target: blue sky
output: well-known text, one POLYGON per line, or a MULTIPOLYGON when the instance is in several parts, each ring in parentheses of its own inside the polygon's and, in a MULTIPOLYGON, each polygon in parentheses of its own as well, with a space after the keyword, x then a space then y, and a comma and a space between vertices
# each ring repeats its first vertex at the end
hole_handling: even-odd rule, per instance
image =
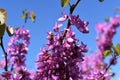
MULTIPOLYGON (((6 9, 7 13, 7 20, 6 24, 15 27, 20 27, 23 25, 24 21, 23 19, 20 19, 21 14, 22 16, 22 11, 26 9, 29 11, 34 11, 36 15, 36 22, 34 23, 32 23, 29 19, 28 22, 26 25, 26 28, 30 30, 31 37, 31 41, 29 47, 29 51, 27 57, 27 67, 31 69, 35 69, 34 63, 37 55, 40 51, 40 48, 44 46, 46 43, 46 32, 52 30, 54 24, 61 15, 62 10, 63 11, 67 14, 68 14, 69 7, 63 8, 61 8, 60 4, 60 0, 50 0, 52 1, 44 0, 13 0, 15 1, 7 0, 0 0, 0 8, 2 8, 6 9)), ((101 3, 97 0, 81 0, 81 1, 77 7, 76 8, 73 14, 77 15, 78 13, 80 17, 80 18, 86 21, 90 21, 88 22, 90 23, 88 27, 89 27, 90 33, 88 34, 82 34, 75 28, 73 28, 74 32, 76 33, 76 37, 82 41, 84 41, 92 51, 96 51, 96 49, 97 49, 95 40, 96 38, 95 25, 99 22, 103 22, 105 17, 110 17, 114 15, 115 14, 114 11, 116 7, 120 6, 120 1, 118 0, 105 0, 105 1, 101 3)), ((120 36, 119 28, 118 33, 119 34, 114 37, 114 44, 116 44, 120 42, 120 38, 117 36, 120 36)), ((119 70, 120 63, 116 65, 118 66, 114 66, 113 71, 115 71, 117 74, 120 73, 120 68, 119 70)), ((9 38, 7 34, 5 34, 4 41, 5 48, 7 49, 7 43, 9 40, 9 38)), ((71 0, 71 2, 74 2, 76 0, 71 0)), ((115 78, 112 80, 116 80, 116 76, 115 78)), ((1 54, 0 55, 2 55, 2 52, 0 51, 1 54)), ((64 30, 64 27, 63 28, 64 30)))

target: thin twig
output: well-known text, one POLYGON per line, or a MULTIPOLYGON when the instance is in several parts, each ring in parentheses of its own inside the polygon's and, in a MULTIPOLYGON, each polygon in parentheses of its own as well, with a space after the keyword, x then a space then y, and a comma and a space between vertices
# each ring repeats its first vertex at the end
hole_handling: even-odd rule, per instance
POLYGON ((78 0, 74 3, 76 4, 73 4, 70 8, 70 14, 72 14, 74 10, 80 1, 81 0, 78 0))
POLYGON ((1 47, 4 53, 5 61, 5 65, 4 70, 7 71, 8 71, 7 63, 8 64, 7 58, 7 54, 4 48, 3 43, 3 37, 1 37, 1 47))
POLYGON ((71 6, 71 4, 69 3, 70 8, 71 6))
MULTIPOLYGON (((117 54, 116 56, 117 52, 115 48, 111 42, 111 47, 114 51, 113 56, 111 61, 110 59, 110 62, 106 69, 105 70, 105 74, 109 69, 112 65, 113 65, 115 60, 117 59, 117 54)), ((105 80, 105 77, 102 79, 105 80)))
POLYGON ((116 58, 116 56, 114 56, 106 69, 107 72, 112 64, 113 65, 116 58))
POLYGON ((112 61, 111 59, 110 63, 106 69, 106 72, 114 62, 116 59, 117 54, 118 54, 115 48, 111 42, 111 47, 114 51, 112 61))

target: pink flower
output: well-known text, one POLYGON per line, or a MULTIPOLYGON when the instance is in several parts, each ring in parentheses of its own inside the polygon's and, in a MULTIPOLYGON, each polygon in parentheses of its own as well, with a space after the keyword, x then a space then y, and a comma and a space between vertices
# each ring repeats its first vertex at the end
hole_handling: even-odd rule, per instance
POLYGON ((106 65, 103 60, 103 57, 100 51, 99 51, 95 54, 90 55, 92 56, 86 56, 85 55, 84 60, 81 65, 82 65, 82 71, 83 75, 82 73, 83 80, 104 80, 102 79, 106 80, 110 80, 111 76, 111 73, 108 71, 106 71, 106 65))
POLYGON ((80 32, 84 33, 88 33, 89 31, 87 27, 89 23, 85 21, 82 21, 79 17, 79 15, 75 16, 74 16, 70 14, 69 17, 71 24, 75 25, 80 32))
POLYGON ((116 26, 116 27, 120 25, 120 16, 117 15, 111 18, 110 19, 110 23, 116 26))
POLYGON ((0 68, 4 68, 5 66, 5 60, 0 60, 0 68))
POLYGON ((105 23, 100 23, 96 25, 96 29, 97 33, 100 33, 104 31, 104 28, 108 27, 107 26, 107 24, 105 23))
POLYGON ((63 25, 61 24, 55 23, 53 29, 55 32, 58 32, 60 27, 63 25))
POLYGON ((63 11, 62 13, 62 17, 61 17, 57 20, 60 22, 65 22, 63 21, 67 20, 67 16, 63 11))

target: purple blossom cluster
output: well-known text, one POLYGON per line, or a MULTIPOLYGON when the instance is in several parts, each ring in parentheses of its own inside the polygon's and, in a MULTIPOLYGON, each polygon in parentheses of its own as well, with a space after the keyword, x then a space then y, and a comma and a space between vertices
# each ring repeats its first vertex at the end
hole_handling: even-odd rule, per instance
MULTIPOLYGON (((54 34, 51 32, 46 33, 48 34, 47 41, 48 39, 48 41, 45 48, 43 48, 41 53, 38 56, 36 61, 37 71, 36 77, 37 79, 46 80, 110 80, 113 74, 108 70, 107 71, 108 65, 108 64, 104 62, 103 53, 106 50, 110 50, 112 39, 115 34, 116 30, 116 28, 120 25, 119 16, 114 16, 116 17, 110 18, 110 24, 107 25, 106 23, 97 25, 97 39, 99 49, 96 53, 91 55, 92 56, 85 56, 84 57, 83 52, 87 52, 86 45, 81 42, 81 45, 78 44, 78 40, 76 39, 75 38, 75 34, 72 30, 71 28, 66 29, 67 31, 65 38, 64 37, 63 42, 61 45, 61 40, 62 32, 64 31, 59 31, 59 28, 63 25, 61 24, 56 23, 53 29, 56 34, 54 34), (104 40, 105 39, 104 44, 100 43, 102 39, 104 40), (104 39, 103 38, 100 37, 104 37, 104 39)), ((75 25, 82 33, 88 33, 85 31, 88 31, 87 27, 85 25, 84 21, 82 22, 79 18, 78 16, 74 16, 70 15, 72 16, 70 21, 71 23, 71 25, 75 25)), ((68 18, 64 16, 63 17, 58 19, 61 22, 65 21, 68 18)))
MULTIPOLYGON (((83 60, 83 53, 86 52, 87 52, 86 46, 82 41, 80 46, 80 44, 78 44, 78 40, 75 38, 75 34, 70 27, 66 29, 67 33, 65 35, 64 39, 61 38, 63 38, 62 36, 64 33, 64 31, 59 31, 59 28, 63 25, 61 24, 55 23, 53 30, 54 30, 55 34, 51 32, 51 31, 47 33, 48 35, 47 39, 47 43, 45 47, 41 49, 42 52, 38 54, 38 56, 36 62, 37 71, 36 74, 36 80, 40 79, 41 80, 78 80, 82 79, 81 72, 81 63, 83 60), (60 41, 63 40, 62 42, 60 41)), ((70 17, 70 21, 71 23, 73 22, 73 26, 74 25, 78 27, 82 33, 82 27, 84 31, 85 30, 84 27, 84 23, 81 21, 80 20, 79 17, 76 17, 71 15, 70 17), (73 19, 75 20, 72 21, 72 18, 73 19), (83 25, 81 25, 82 23, 83 25), (80 22, 80 25, 79 23, 80 22)), ((62 17, 58 19, 59 22, 63 22, 68 19, 69 19, 67 15, 64 13, 62 13, 62 17)), ((69 26, 71 26, 70 24, 69 26)))
MULTIPOLYGON (((111 18, 110 17, 110 22, 109 24, 105 23, 101 23, 97 24, 96 31, 97 29, 97 44, 99 49, 96 53, 91 55, 92 56, 86 56, 84 57, 84 61, 82 63, 82 74, 83 80, 110 80, 111 76, 112 78, 112 72, 111 74, 110 70, 107 70, 109 65, 110 64, 106 64, 104 61, 104 57, 103 54, 105 50, 109 50, 111 49, 111 45, 113 37, 114 36, 116 32, 116 28, 120 26, 120 18, 119 16, 115 16, 111 18)), ((113 59, 115 59, 116 62, 116 58, 112 57, 114 58, 110 59, 109 63, 111 64, 111 61, 113 59)), ((114 63, 114 62, 112 63, 113 65, 114 63)))
POLYGON ((28 49, 28 45, 30 42, 30 38, 29 31, 24 28, 17 28, 19 29, 15 29, 14 34, 13 38, 12 36, 8 44, 7 55, 8 53, 8 57, 9 59, 7 60, 11 60, 8 62, 11 62, 11 69, 8 71, 1 74, 1 76, 2 80, 33 80, 33 76, 29 76, 34 74, 33 73, 32 71, 28 71, 26 68, 25 62, 26 58, 26 56, 28 49))
POLYGON ((109 71, 106 71, 107 66, 108 65, 104 63, 103 57, 101 52, 99 51, 97 52, 96 53, 89 56, 85 56, 84 59, 84 61, 82 63, 82 74, 83 80, 110 80, 110 79, 112 75, 109 71))
POLYGON ((28 46, 30 38, 29 31, 23 28, 18 28, 20 29, 16 29, 14 32, 15 35, 11 38, 8 44, 8 46, 7 53, 10 54, 10 59, 12 63, 13 68, 14 70, 19 72, 20 71, 23 69, 24 69, 25 65, 25 59, 26 61, 25 57, 27 53, 28 49, 28 46))
POLYGON ((61 16, 58 20, 59 22, 63 22, 67 20, 68 19, 69 19, 71 24, 75 26, 76 26, 76 27, 80 32, 85 33, 89 33, 88 27, 87 27, 89 23, 86 21, 81 20, 79 17, 79 15, 75 16, 77 15, 71 15, 73 14, 67 15, 63 12, 62 13, 62 18, 61 16))
POLYGON ((80 32, 84 33, 88 33, 89 31, 87 27, 89 23, 85 21, 82 21, 79 17, 79 15, 76 16, 70 15, 69 18, 71 22, 71 24, 75 25, 80 32))
POLYGON ((61 31, 55 34, 51 33, 53 32, 48 32, 48 35, 47 40, 48 40, 45 48, 42 48, 42 52, 38 54, 37 61, 36 59, 37 75, 36 80, 40 79, 41 80, 77 80, 82 79, 81 74, 81 63, 83 60, 82 56, 83 57, 84 56, 83 53, 86 52, 87 52, 86 46, 82 41, 81 45, 78 44, 78 40, 76 39, 75 38, 75 33, 71 31, 73 30, 70 28, 69 28, 65 38, 64 39, 63 43, 61 44, 60 40, 61 38, 62 33, 59 33, 64 31, 61 31))
POLYGON ((116 28, 120 26, 120 17, 117 15, 111 18, 110 19, 110 23, 109 24, 105 23, 101 23, 97 24, 96 31, 97 29, 97 44, 99 48, 102 53, 106 50, 110 50, 113 37, 114 36, 116 32, 116 28))

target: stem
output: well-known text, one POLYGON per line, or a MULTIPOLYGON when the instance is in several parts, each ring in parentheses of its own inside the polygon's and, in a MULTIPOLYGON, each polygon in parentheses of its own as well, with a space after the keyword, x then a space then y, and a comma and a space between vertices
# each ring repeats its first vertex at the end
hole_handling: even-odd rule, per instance
MULTIPOLYGON (((69 28, 70 28, 71 24, 69 18, 66 26, 66 28, 63 33, 61 37, 60 38, 60 42, 62 46, 62 44, 64 39, 67 33, 69 28)), ((81 0, 75 0, 77 1, 73 4, 71 6, 69 2, 70 9, 68 10, 70 10, 69 14, 72 14, 76 7, 80 1, 81 0)), ((69 71, 66 64, 66 72, 65 70, 66 74, 66 80, 70 80, 69 79, 70 74, 69 76, 69 71)))
MULTIPOLYGON (((61 43, 61 45, 67 33, 67 31, 71 25, 70 21, 69 19, 66 27, 66 28, 63 33, 60 40, 61 43)), ((74 3, 71 7, 70 5, 70 14, 72 14, 76 7, 80 1, 81 0, 76 0, 75 5, 74 3)))
POLYGON ((8 71, 8 68, 7 64, 8 64, 7 58, 7 54, 4 48, 3 43, 3 37, 1 37, 1 47, 4 53, 5 61, 5 65, 4 70, 7 71, 8 71))
POLYGON ((76 4, 73 4, 70 8, 70 14, 72 14, 74 10, 80 1, 81 0, 78 0, 74 3, 76 4))
POLYGON ((70 8, 71 6, 71 4, 69 3, 70 8))
MULTIPOLYGON (((105 71, 105 73, 108 71, 112 64, 113 65, 115 59, 116 59, 116 56, 114 55, 112 59, 110 62, 105 71)), ((103 80, 105 80, 105 77, 103 77, 103 80)), ((115 53, 114 53, 115 54, 115 53)))
POLYGON ((106 69, 106 72, 114 62, 116 58, 116 56, 114 56, 106 69))
MULTIPOLYGON (((111 42, 111 47, 114 51, 112 59, 106 69, 105 72, 108 71, 111 66, 111 64, 112 66, 114 62, 117 58, 116 59, 117 54, 116 56, 117 52, 115 48, 111 42)), ((102 79, 105 80, 105 78, 102 79)))
POLYGON ((106 69, 106 72, 114 62, 116 60, 117 52, 115 48, 111 42, 111 48, 114 50, 113 57, 110 63, 106 69))

